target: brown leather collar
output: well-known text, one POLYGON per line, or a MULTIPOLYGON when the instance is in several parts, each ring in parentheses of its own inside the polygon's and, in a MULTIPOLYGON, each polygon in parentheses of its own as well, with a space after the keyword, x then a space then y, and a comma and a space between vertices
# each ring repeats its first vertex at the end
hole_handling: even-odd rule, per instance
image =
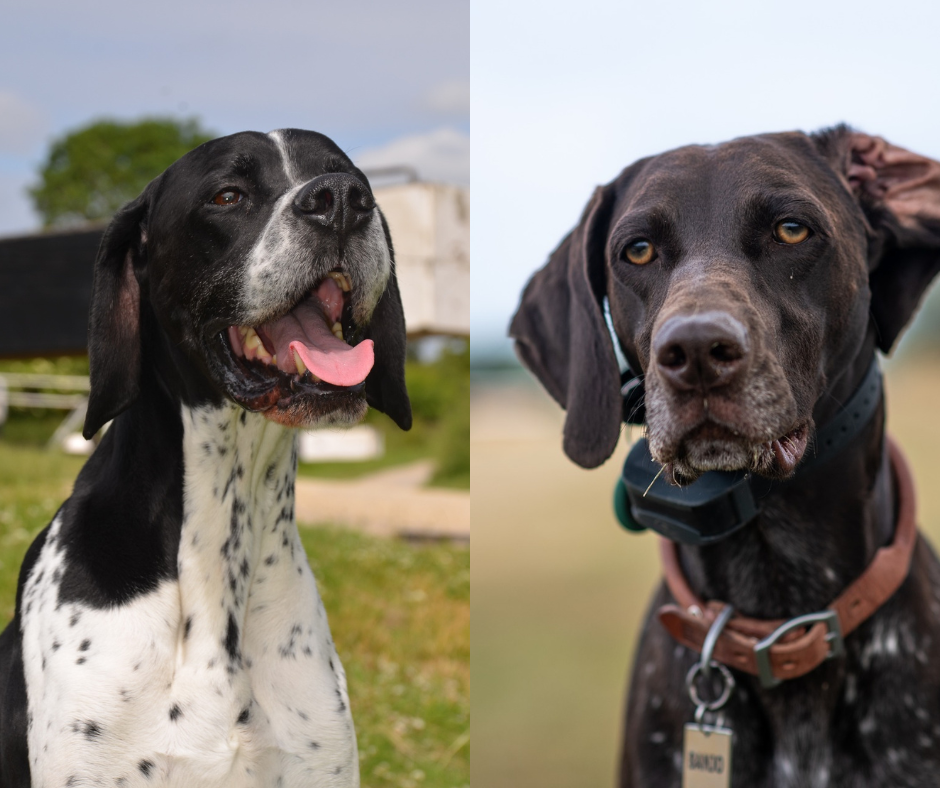
MULTIPOLYGON (((899 447, 888 437, 889 456, 898 492, 898 515, 893 543, 879 549, 870 565, 826 610, 815 615, 815 623, 798 620, 765 620, 736 616, 730 619, 718 638, 712 658, 726 665, 760 677, 765 686, 773 686, 781 680, 799 677, 811 671, 841 648, 841 639, 853 631, 891 597, 908 575, 917 533, 915 522, 915 492, 910 469, 899 447)), ((701 652, 708 630, 726 604, 718 601, 704 602, 691 590, 682 571, 675 542, 661 539, 661 558, 668 587, 677 604, 666 604, 658 610, 659 619, 673 638, 686 647, 701 652)))

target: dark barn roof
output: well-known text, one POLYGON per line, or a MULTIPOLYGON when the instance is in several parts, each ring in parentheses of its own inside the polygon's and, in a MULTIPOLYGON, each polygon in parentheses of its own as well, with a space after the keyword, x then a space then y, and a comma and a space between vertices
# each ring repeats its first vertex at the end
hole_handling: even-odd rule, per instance
POLYGON ((103 228, 80 231, 0 239, 0 357, 77 354, 85 353, 87 345, 87 322, 91 293, 93 265, 103 228))

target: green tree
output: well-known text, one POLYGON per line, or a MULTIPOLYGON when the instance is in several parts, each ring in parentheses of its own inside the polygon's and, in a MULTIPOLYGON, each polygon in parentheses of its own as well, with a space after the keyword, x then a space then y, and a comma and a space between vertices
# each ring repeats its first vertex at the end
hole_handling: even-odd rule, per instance
POLYGON ((57 227, 107 220, 124 204, 137 196, 150 181, 185 153, 214 137, 213 133, 201 127, 197 119, 181 120, 162 118, 149 118, 134 122, 100 120, 67 133, 53 142, 46 160, 40 169, 40 182, 29 190, 45 227, 57 227))

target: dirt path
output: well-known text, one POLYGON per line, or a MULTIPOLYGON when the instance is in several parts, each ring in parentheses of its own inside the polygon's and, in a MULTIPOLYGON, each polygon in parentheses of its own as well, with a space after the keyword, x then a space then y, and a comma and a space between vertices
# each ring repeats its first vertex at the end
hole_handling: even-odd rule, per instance
POLYGON ((296 485, 296 515, 298 522, 307 524, 332 523, 353 528, 378 536, 396 536, 413 539, 447 539, 470 542, 470 492, 423 487, 433 472, 433 463, 422 461, 352 480, 321 480, 298 477, 296 485))

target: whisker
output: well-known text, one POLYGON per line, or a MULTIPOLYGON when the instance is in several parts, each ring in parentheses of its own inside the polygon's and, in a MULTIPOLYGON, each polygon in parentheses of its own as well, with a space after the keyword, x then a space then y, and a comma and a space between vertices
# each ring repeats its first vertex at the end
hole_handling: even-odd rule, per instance
POLYGON ((667 466, 663 465, 648 486, 642 496, 644 499, 656 481, 662 474, 667 466))

